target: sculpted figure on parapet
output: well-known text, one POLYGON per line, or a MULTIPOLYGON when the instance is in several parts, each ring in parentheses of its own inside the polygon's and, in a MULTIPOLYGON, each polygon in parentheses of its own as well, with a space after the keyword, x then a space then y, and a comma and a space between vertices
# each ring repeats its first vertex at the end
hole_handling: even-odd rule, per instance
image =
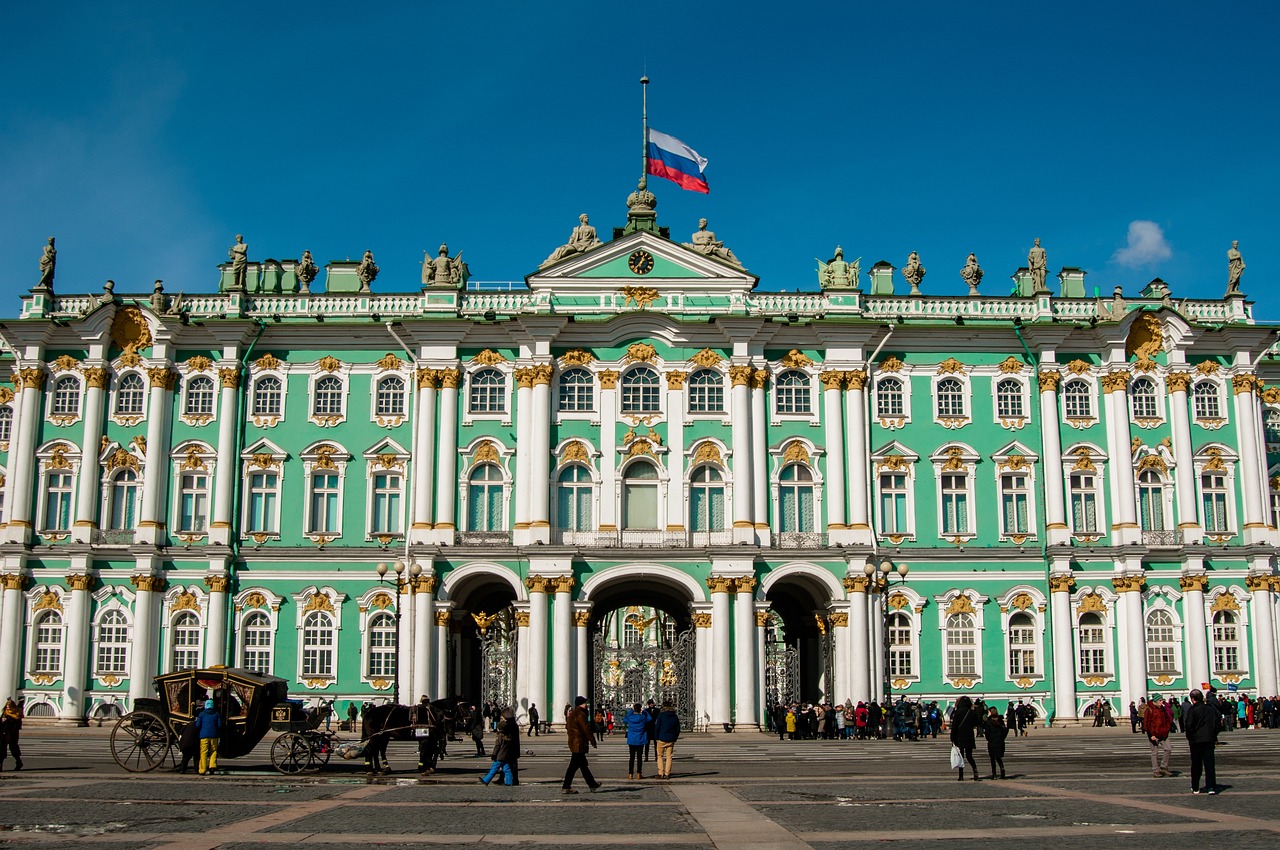
POLYGON ((826 288, 857 288, 860 280, 860 257, 851 264, 845 261, 842 246, 837 246, 834 256, 825 263, 818 259, 820 285, 826 288))
POLYGON ((1047 253, 1041 246, 1040 238, 1034 238, 1034 244, 1028 255, 1028 268, 1035 287, 1035 291, 1040 292, 1044 290, 1047 270, 1047 253))
POLYGON ((682 244, 703 254, 728 263, 740 268, 745 268, 731 250, 726 247, 723 242, 716 240, 715 233, 707 229, 707 219, 702 217, 699 221, 699 230, 691 235, 692 242, 682 244))
POLYGON ((906 263, 902 270, 903 277, 911 286, 911 294, 919 294, 919 285, 922 281, 927 271, 921 263, 917 252, 913 251, 910 254, 906 263))
POLYGON ((1228 282, 1227 295, 1240 294, 1240 280, 1246 265, 1238 248, 1238 241, 1233 240, 1231 247, 1227 252, 1229 277, 1228 282))
POLYGON ((977 288, 982 278, 984 273, 977 261, 976 254, 971 252, 968 256, 965 265, 960 272, 961 277, 969 287, 969 295, 973 296, 978 294, 977 288))
POLYGON ((439 287, 451 286, 461 288, 469 276, 469 271, 461 259, 461 251, 454 257, 449 257, 447 244, 441 244, 437 256, 434 260, 424 257, 422 277, 423 286, 432 285, 439 287))
POLYGON ((44 248, 39 262, 39 266, 41 275, 37 287, 43 289, 53 289, 56 266, 56 258, 55 237, 50 237, 47 244, 44 248))
POLYGON ((598 238, 595 228, 589 224, 588 214, 583 213, 579 218, 580 224, 573 229, 569 241, 555 250, 538 268, 544 268, 567 257, 593 249, 603 244, 598 238))
POLYGON ((228 251, 232 264, 233 282, 233 288, 242 289, 246 287, 247 262, 247 253, 248 247, 240 233, 235 236, 236 242, 228 251))
POLYGON ((375 264, 373 255, 371 251, 366 250, 357 269, 357 274, 361 282, 361 287, 362 291, 369 291, 371 282, 377 277, 380 268, 375 264))

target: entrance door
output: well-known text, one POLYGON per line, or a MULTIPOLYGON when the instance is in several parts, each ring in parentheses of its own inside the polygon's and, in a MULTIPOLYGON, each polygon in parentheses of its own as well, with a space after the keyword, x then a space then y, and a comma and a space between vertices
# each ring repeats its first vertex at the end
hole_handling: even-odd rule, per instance
POLYGON ((516 625, 514 608, 509 607, 493 615, 481 615, 475 618, 479 636, 479 654, 480 700, 491 700, 499 707, 514 706, 516 697, 516 676, 518 656, 518 629, 516 625))
MULTIPOLYGON (((592 676, 595 705, 612 707, 618 715, 636 703, 646 704, 651 699, 659 705, 670 702, 680 718, 682 729, 693 730, 695 721, 696 636, 693 626, 678 634, 670 629, 648 629, 651 622, 643 615, 649 611, 627 612, 623 609, 613 613, 625 617, 624 639, 619 640, 615 630, 598 625, 593 641, 592 676)), ((608 625, 613 617, 607 617, 602 622, 608 625)), ((655 611, 650 616, 665 617, 655 611)))
POLYGON ((800 663, 798 647, 794 644, 786 644, 782 617, 776 612, 770 609, 767 613, 765 637, 765 691, 766 707, 770 710, 778 704, 787 705, 801 701, 800 663))

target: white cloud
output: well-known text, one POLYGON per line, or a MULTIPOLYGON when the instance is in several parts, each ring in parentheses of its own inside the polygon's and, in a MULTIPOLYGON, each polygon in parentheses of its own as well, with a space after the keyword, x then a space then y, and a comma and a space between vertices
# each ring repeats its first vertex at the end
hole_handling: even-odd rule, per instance
POLYGON ((1129 224, 1126 247, 1117 250, 1113 255, 1112 260, 1126 267, 1135 268, 1170 258, 1172 251, 1159 225, 1152 221, 1136 220, 1129 224))

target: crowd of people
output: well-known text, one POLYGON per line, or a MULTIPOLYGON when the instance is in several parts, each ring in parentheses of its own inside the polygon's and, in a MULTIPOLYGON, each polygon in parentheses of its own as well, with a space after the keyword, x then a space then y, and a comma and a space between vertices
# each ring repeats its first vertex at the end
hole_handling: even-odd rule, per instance
MULTIPOLYGON (((768 713, 768 731, 778 734, 780 740, 858 740, 887 739, 916 741, 926 738, 937 738, 959 703, 944 711, 936 700, 926 702, 900 697, 886 707, 875 701, 846 701, 842 706, 826 703, 807 703, 775 704, 768 713)), ((1024 737, 1039 716, 1036 708, 1028 702, 1010 700, 1003 716, 1006 729, 1024 737)), ((985 716, 990 707, 980 698, 971 702, 985 716)))

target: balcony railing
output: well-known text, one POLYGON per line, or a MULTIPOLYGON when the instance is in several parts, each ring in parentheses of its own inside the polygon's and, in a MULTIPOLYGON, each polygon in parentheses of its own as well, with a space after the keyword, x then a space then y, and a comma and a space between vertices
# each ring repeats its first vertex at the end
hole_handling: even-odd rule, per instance
POLYGON ((458 545, 495 546, 510 546, 512 539, 511 531, 507 530, 497 531, 462 531, 457 534, 458 545))
POLYGON ((774 536, 773 540, 776 548, 787 549, 811 549, 826 548, 828 540, 826 533, 808 532, 783 532, 774 536))
POLYGON ((1142 535, 1142 540, 1145 545, 1169 547, 1176 546, 1180 544, 1179 533, 1175 530, 1143 530, 1142 535))
POLYGON ((125 529, 123 530, 94 530, 91 539, 93 544, 108 546, 124 546, 133 545, 135 534, 134 529, 125 529))

